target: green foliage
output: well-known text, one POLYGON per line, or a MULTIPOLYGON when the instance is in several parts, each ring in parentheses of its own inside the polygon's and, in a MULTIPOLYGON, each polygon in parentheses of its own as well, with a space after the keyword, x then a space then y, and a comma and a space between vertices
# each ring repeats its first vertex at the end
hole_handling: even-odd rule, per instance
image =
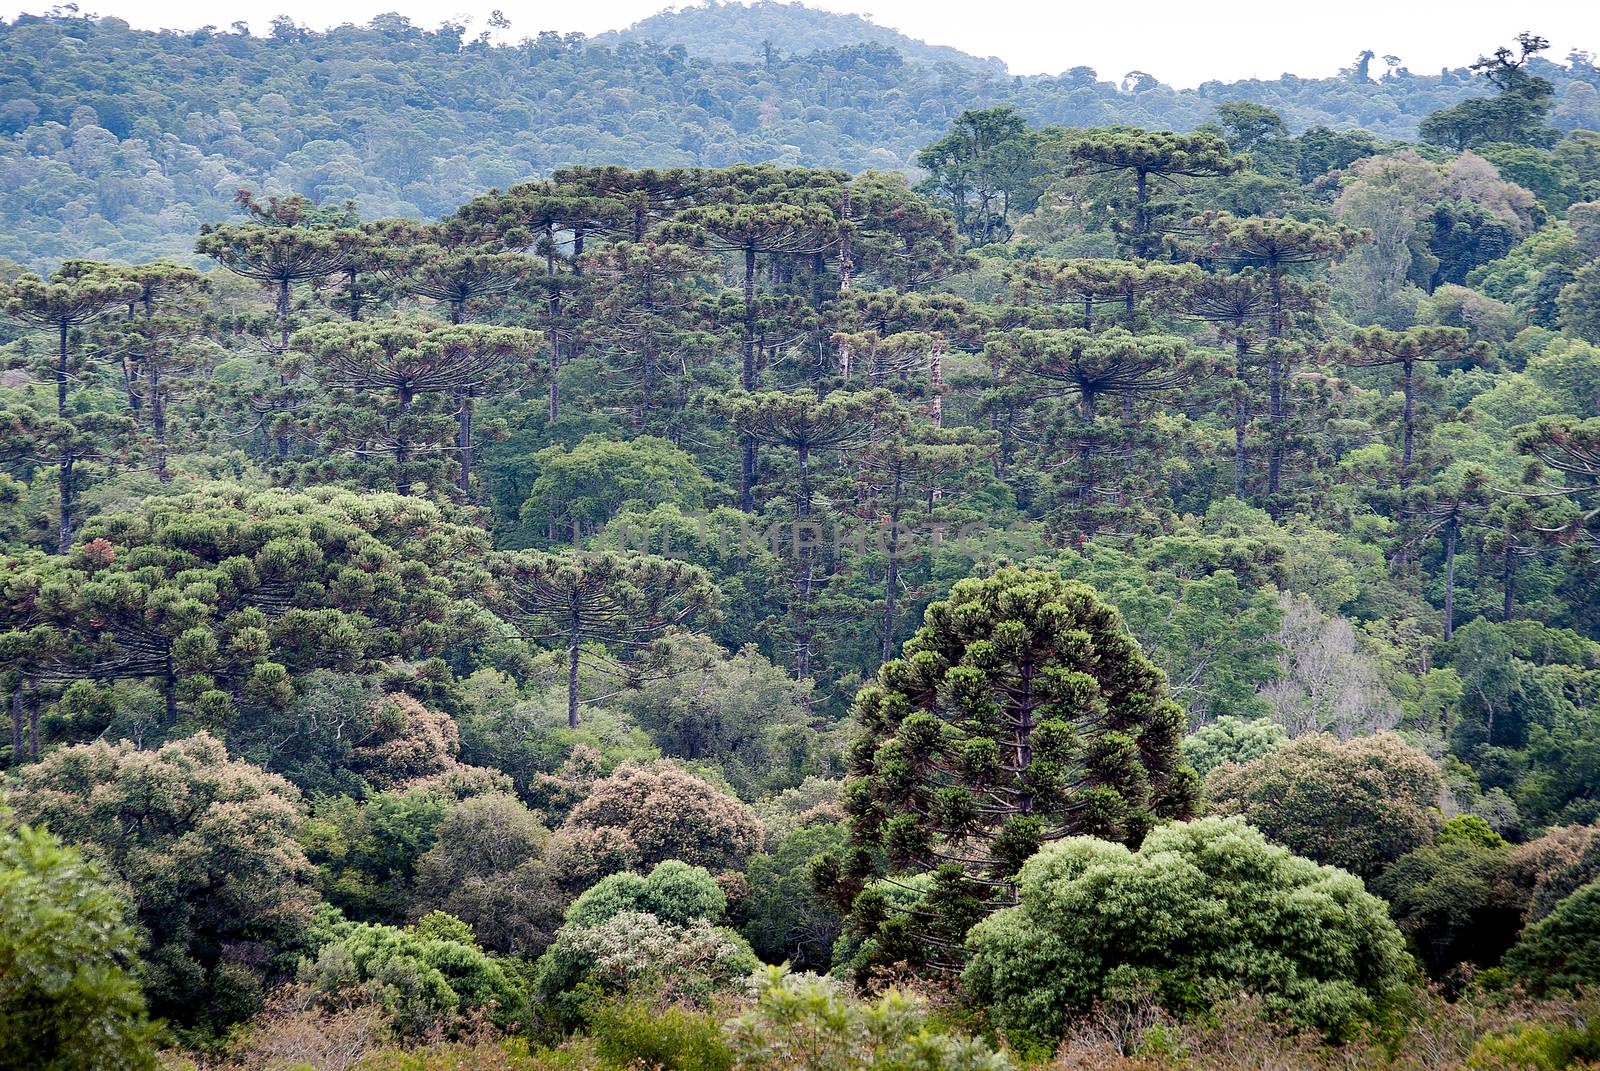
POLYGON ((813 888, 811 861, 830 853, 837 855, 846 849, 846 832, 838 824, 826 823, 798 827, 764 853, 752 857, 745 875, 750 890, 744 908, 748 919, 742 931, 759 957, 767 963, 787 963, 795 970, 822 971, 831 965, 834 945, 842 933, 843 920, 835 905, 813 888))
POLYGON ((629 872, 609 875, 590 887, 567 908, 564 919, 566 925, 581 928, 593 927, 623 912, 645 912, 669 924, 685 926, 697 920, 716 922, 720 920, 727 906, 726 896, 708 871, 675 860, 658 863, 647 876, 629 872))
POLYGON ((891 990, 870 1003, 850 998, 833 979, 772 969, 759 976, 754 1006, 728 1022, 727 1035, 736 1066, 747 1071, 900 1071, 915 1068, 927 1071, 1006 1071, 1013 1065, 1006 1057, 989 1049, 983 1042, 949 1035, 934 1023, 919 998, 891 990))
POLYGON ((315 959, 302 961, 299 975, 325 1000, 347 999, 359 992, 371 994, 382 1004, 400 1035, 414 1038, 460 1027, 463 1016, 480 1011, 502 1029, 525 1023, 530 1012, 521 979, 475 945, 459 940, 460 931, 426 918, 415 930, 365 923, 338 923, 333 930, 333 940, 320 948, 315 959))
POLYGON ((1443 977, 1459 965, 1470 962, 1481 968, 1495 966, 1503 952, 1512 944, 1521 925, 1524 901, 1508 879, 1506 846, 1481 835, 1500 839, 1484 826, 1476 837, 1454 835, 1448 824, 1436 845, 1418 849, 1400 858, 1373 883, 1373 890, 1390 902, 1393 917, 1432 976, 1443 977))
POLYGON ((1600 883, 1591 882, 1564 899, 1545 917, 1529 925, 1505 957, 1505 972, 1535 994, 1592 984, 1600 979, 1600 883))
POLYGON ((1369 878, 1403 855, 1434 840, 1442 821, 1436 809, 1443 784, 1436 763, 1391 733, 1342 741, 1325 734, 1305 735, 1244 764, 1218 766, 1207 776, 1205 788, 1213 813, 1239 816, 1278 842, 1318 862, 1339 867, 1369 878))
POLYGON ((140 942, 125 919, 126 907, 92 864, 49 832, 14 821, 0 803, 0 1065, 44 1071, 101 1071, 154 1068, 156 1031, 146 1019, 144 1001, 128 968, 135 961, 140 942))
POLYGON ((747 977, 759 964, 743 939, 700 918, 680 926, 640 911, 622 911, 591 926, 565 925, 535 966, 534 987, 549 1014, 563 1027, 574 1027, 590 1009, 625 995, 647 998, 664 1005, 677 1004, 707 1008, 715 995, 747 977))
POLYGON ((1279 724, 1268 719, 1245 720, 1228 714, 1186 736, 1182 746, 1183 759, 1203 777, 1212 770, 1227 763, 1247 763, 1264 755, 1288 742, 1288 734, 1279 724))
POLYGON ((303 817, 300 795, 286 780, 229 757, 221 743, 204 733, 147 751, 102 742, 60 749, 22 771, 14 801, 20 817, 48 827, 124 882, 149 948, 141 977, 153 1012, 200 1031, 246 1019, 258 1009, 263 984, 286 973, 308 933, 310 909, 316 898, 308 862, 294 836, 303 817))
POLYGON ((1338 1035, 1381 1011, 1404 985, 1410 961, 1381 901, 1366 893, 1358 879, 1330 867, 1319 866, 1271 843, 1237 818, 1168 824, 1152 832, 1138 851, 1092 838, 1071 838, 1046 847, 1018 875, 1020 903, 978 924, 968 940, 973 955, 962 979, 974 999, 988 1008, 996 1026, 1021 1038, 1060 1039, 1072 1012, 1087 1012, 1097 1000, 1132 1000, 1150 994, 1175 1013, 1193 1013, 1240 989, 1261 994, 1277 1013, 1338 1035))
POLYGON ((859 694, 854 712, 865 733, 850 752, 852 778, 845 795, 853 846, 842 869, 837 857, 825 868, 843 905, 857 897, 872 864, 867 849, 882 849, 894 873, 938 872, 930 902, 911 916, 885 920, 870 900, 856 902, 853 925, 865 935, 887 927, 930 936, 932 944, 880 932, 879 955, 904 951, 917 961, 947 957, 992 896, 1044 842, 1078 832, 1137 842, 1161 817, 1184 816, 1192 805, 1196 778, 1178 759, 1183 715, 1165 695, 1165 681, 1123 629, 1121 619, 1088 586, 1046 573, 1003 568, 988 578, 962 581, 927 611, 923 627, 859 694), (962 865, 947 863, 950 847, 960 843, 962 865))
POLYGON ((585 1022, 585 1029, 602 1061, 609 1067, 624 1068, 642 1065, 667 1071, 727 1071, 733 1066, 728 1044, 724 1039, 721 1022, 712 1014, 679 1007, 660 1007, 636 1000, 598 1006, 590 1011, 585 1022))

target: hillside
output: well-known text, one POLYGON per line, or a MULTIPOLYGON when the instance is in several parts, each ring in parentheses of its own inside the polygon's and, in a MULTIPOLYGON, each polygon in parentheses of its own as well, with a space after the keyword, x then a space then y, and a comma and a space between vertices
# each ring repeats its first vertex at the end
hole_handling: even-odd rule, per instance
MULTIPOLYGON (((783 19, 808 29, 769 64, 701 58, 686 46, 619 40, 614 46, 549 33, 501 48, 448 27, 426 32, 397 15, 314 34, 281 19, 266 38, 204 29, 190 33, 135 31, 119 19, 23 16, 0 31, 0 256, 43 266, 74 256, 188 256, 195 226, 228 217, 237 187, 353 202, 368 216, 436 217, 478 192, 573 163, 722 166, 746 162, 902 170, 964 110, 1008 102, 1036 124, 1074 126, 1121 124, 1185 131, 1211 120, 1221 102, 1245 98, 1278 109, 1292 129, 1362 127, 1384 138, 1411 138, 1423 115, 1484 90, 1465 68, 1436 74, 1213 83, 1182 92, 1148 79, 1124 91, 1081 67, 1058 77, 1009 78, 971 64, 926 63, 876 43, 807 51, 809 44, 848 40, 868 23, 779 5, 725 6, 647 19, 650 33, 703 41, 712 26, 733 40, 760 41, 783 19)), ((1600 72, 1585 63, 1570 68, 1535 60, 1558 94, 1552 121, 1560 129, 1600 127, 1600 72)))
POLYGON ((690 55, 711 61, 748 63, 765 60, 768 42, 778 55, 865 45, 896 49, 910 63, 951 63, 964 68, 1003 77, 1008 73, 1005 64, 996 57, 981 59, 951 47, 928 44, 854 14, 836 14, 807 7, 801 3, 758 0, 751 4, 710 2, 658 13, 622 30, 596 36, 596 44, 611 45, 625 41, 651 42, 664 46, 682 45, 690 55))

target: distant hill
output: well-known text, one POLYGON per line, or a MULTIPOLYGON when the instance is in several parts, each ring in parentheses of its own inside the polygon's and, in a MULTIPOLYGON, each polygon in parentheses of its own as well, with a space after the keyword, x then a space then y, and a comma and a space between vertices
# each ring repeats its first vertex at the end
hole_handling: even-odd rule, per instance
POLYGON ((853 14, 837 14, 807 7, 800 3, 761 0, 751 3, 709 1, 659 13, 625 28, 595 37, 596 44, 611 44, 626 40, 654 42, 666 46, 681 45, 690 55, 717 62, 765 62, 769 42, 779 55, 868 44, 896 49, 908 62, 947 63, 1003 77, 1008 69, 1000 58, 978 58, 951 47, 927 44, 853 14))
MULTIPOLYGON (((1331 78, 1210 83, 1179 91, 1148 77, 1120 87, 1081 67, 1059 76, 1011 77, 996 63, 921 44, 861 19, 776 3, 698 7, 660 15, 605 40, 545 32, 515 45, 496 46, 450 25, 427 31, 394 14, 316 34, 279 19, 267 37, 214 30, 145 32, 113 17, 27 16, 0 25, 0 255, 37 267, 77 255, 127 260, 189 255, 197 226, 231 216, 235 189, 300 193, 324 202, 351 200, 368 216, 436 216, 482 192, 573 163, 715 167, 742 162, 908 170, 963 110, 1010 103, 1034 124, 1083 127, 1117 124, 1186 131, 1211 120, 1222 102, 1246 98, 1279 110, 1292 129, 1362 127, 1391 140, 1411 138, 1424 115, 1487 89, 1465 67, 1424 76, 1401 70, 1377 80, 1356 69, 1331 78), (770 61, 760 52, 762 40, 781 42, 770 61), (706 55, 719 47, 747 58, 706 55)), ((1600 71, 1585 62, 1570 68, 1535 60, 1560 95, 1554 118, 1564 129, 1600 127, 1600 71)))

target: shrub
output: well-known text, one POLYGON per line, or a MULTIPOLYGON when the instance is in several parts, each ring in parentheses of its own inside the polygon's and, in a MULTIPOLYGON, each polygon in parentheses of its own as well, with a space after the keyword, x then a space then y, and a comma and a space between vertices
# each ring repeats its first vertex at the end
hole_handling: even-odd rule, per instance
POLYGON ((619 996, 651 997, 663 1004, 707 1006, 714 994, 744 979, 760 964, 743 939, 700 918, 685 925, 672 924, 647 913, 626 910, 590 927, 564 926, 536 966, 534 988, 560 1025, 570 1028, 584 1017, 588 1008, 619 996))
POLYGON ((1390 902, 1392 915, 1431 974, 1438 978, 1465 961, 1486 967, 1495 965, 1514 940, 1520 927, 1524 901, 1507 874, 1507 847, 1487 844, 1480 839, 1442 838, 1438 844, 1407 854, 1376 879, 1372 888, 1390 902))
POLYGON ((588 796, 570 812, 565 827, 569 832, 613 833, 617 852, 625 857, 628 865, 618 869, 638 869, 673 858, 714 871, 742 870, 749 856, 760 847, 761 827, 753 813, 740 801, 666 760, 644 764, 623 763, 609 776, 596 781, 588 796))
POLYGON ((154 1067, 153 1036, 139 989, 124 967, 134 957, 138 941, 125 919, 126 907, 80 854, 46 831, 13 823, 0 803, 0 1067, 60 1071, 133 1071, 154 1067))
POLYGON ((1072 1014, 1088 1011, 1096 1002, 1150 992, 1172 1012, 1189 1013, 1205 1008, 1215 996, 1243 990, 1260 994, 1278 1014, 1338 1034, 1374 1012, 1401 987, 1410 964, 1400 936, 1381 902, 1349 874, 1311 862, 1271 843, 1240 819, 1212 819, 1166 825, 1152 832, 1138 851, 1093 838, 1070 838, 1041 850, 1019 872, 1020 903, 981 922, 967 939, 971 959, 962 979, 972 998, 989 1007, 996 1025, 1022 1037, 1060 1039, 1072 1014))
POLYGON ((1247 719, 1225 714, 1197 730, 1184 739, 1182 746, 1183 759, 1201 776, 1226 763, 1244 763, 1260 757, 1288 742, 1288 733, 1280 724, 1268 718, 1247 719))
POLYGON ((1442 821, 1437 809, 1444 784, 1436 764, 1394 733, 1341 741, 1327 734, 1306 735, 1247 763, 1216 767, 1205 780, 1212 813, 1241 816, 1269 837, 1301 855, 1369 877, 1404 854, 1433 841, 1442 821))
POLYGON ((1504 965, 1508 974, 1520 982, 1532 993, 1539 994, 1600 982, 1600 882, 1591 882, 1560 902, 1549 915, 1527 927, 1518 942, 1505 956, 1504 965))
POLYGON ((721 918, 727 906, 726 897, 720 885, 706 870, 673 860, 658 864, 647 877, 628 872, 608 876, 581 895, 568 908, 564 919, 567 925, 580 928, 595 926, 625 911, 648 913, 667 923, 683 926, 698 920, 715 922, 721 918))
POLYGON ((719 1019, 710 1013, 679 1007, 659 1007, 646 1002, 630 1001, 600 1006, 592 1011, 586 1023, 586 1029, 600 1058, 613 1068, 649 1068, 653 1071, 726 1071, 732 1066, 732 1057, 719 1019))
POLYGON ((843 928, 843 918, 833 904, 817 892, 811 879, 811 860, 828 852, 843 853, 847 837, 842 826, 829 824, 800 827, 788 835, 770 853, 755 856, 746 874, 750 889, 746 907, 748 920, 743 931, 760 957, 768 963, 788 962, 796 970, 826 970, 830 966, 833 948, 843 928))
POLYGON ((755 1006, 725 1024, 736 1067, 743 1071, 912 1071, 1009 1071, 1010 1061, 978 1041, 950 1036, 933 1026, 920 999, 892 990, 870 1004, 850 998, 833 979, 789 973, 776 968, 759 977, 755 1006))
POLYGON ((149 750, 101 742, 61 749, 21 771, 15 801, 21 818, 47 826, 123 879, 151 944, 143 977, 153 1012, 183 1023, 213 1027, 248 1018, 258 1010, 263 979, 291 968, 302 947, 316 895, 310 886, 312 871, 295 837, 302 820, 301 795, 287 780, 230 758, 219 740, 202 733, 149 750))
POLYGON ((303 961, 300 975, 326 1000, 348 1000, 352 994, 372 993, 390 1016, 396 1033, 410 1037, 455 1030, 471 1013, 482 1013, 498 1027, 507 1028, 527 1018, 528 1004, 522 983, 479 947, 457 939, 435 918, 426 926, 408 930, 385 925, 340 923, 335 926, 335 940, 321 948, 316 961, 303 961))
POLYGON ((545 855, 551 836, 534 814, 512 795, 493 794, 463 800, 453 807, 440 826, 435 844, 417 861, 414 914, 438 907, 471 926, 476 942, 493 951, 533 958, 549 945, 560 922, 563 897, 557 887, 545 855))

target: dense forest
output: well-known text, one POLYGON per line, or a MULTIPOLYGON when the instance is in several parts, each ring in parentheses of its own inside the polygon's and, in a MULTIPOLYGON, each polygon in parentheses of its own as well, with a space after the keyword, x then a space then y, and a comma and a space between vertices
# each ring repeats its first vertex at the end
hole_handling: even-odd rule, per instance
POLYGON ((655 46, 540 39, 514 50, 381 20, 362 30, 138 34, 115 20, 51 16, 5 26, 6 236, 17 262, 0 277, 0 629, 0 1068, 225 1071, 1006 1071, 1349 1071, 1559 1071, 1600 1057, 1600 131, 1588 61, 1556 67, 1529 33, 1456 72, 1172 90, 999 77, 860 45, 748 63, 655 46))
MULTIPOLYGON (((74 257, 127 260, 190 257, 193 231, 228 218, 235 188, 268 189, 335 205, 351 199, 365 218, 439 218, 480 192, 573 165, 723 167, 742 163, 903 170, 965 110, 1010 103, 1032 124, 1083 127, 1120 124, 1185 132, 1212 121, 1219 104, 1245 99, 1277 110, 1292 131, 1362 129, 1382 139, 1415 139, 1425 116, 1481 93, 1470 68, 1417 73, 1364 52, 1340 77, 1206 84, 1193 91, 1174 90, 1141 71, 1108 83, 1083 66, 1054 77, 1015 78, 983 61, 958 61, 855 19, 764 3, 699 7, 657 17, 602 43, 547 32, 501 47, 455 23, 424 30, 395 15, 316 34, 281 18, 268 27, 157 33, 135 31, 117 19, 23 16, 0 28, 0 254, 37 271, 74 257)), ((1600 72, 1586 53, 1557 64, 1535 56, 1530 68, 1555 88, 1546 122, 1557 131, 1600 128, 1600 72)))

